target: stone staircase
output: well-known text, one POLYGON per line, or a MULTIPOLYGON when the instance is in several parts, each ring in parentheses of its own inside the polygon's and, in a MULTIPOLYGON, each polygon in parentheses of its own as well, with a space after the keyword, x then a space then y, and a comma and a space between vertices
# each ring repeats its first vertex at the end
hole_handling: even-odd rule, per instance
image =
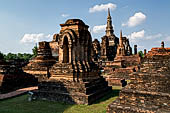
POLYGON ((35 91, 35 95, 37 98, 46 99, 54 101, 62 101, 68 103, 75 104, 73 103, 80 104, 92 104, 93 102, 107 94, 108 92, 112 90, 112 88, 110 87, 108 87, 108 83, 106 82, 104 78, 100 77, 99 78, 86 80, 81 79, 80 81, 75 81, 64 79, 57 80, 54 82, 48 81, 50 82, 43 82, 38 85, 38 91, 35 91))

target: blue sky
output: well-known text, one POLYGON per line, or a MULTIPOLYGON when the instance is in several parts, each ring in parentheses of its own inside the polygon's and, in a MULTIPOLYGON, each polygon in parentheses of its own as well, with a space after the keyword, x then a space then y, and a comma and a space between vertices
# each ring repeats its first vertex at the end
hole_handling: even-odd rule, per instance
POLYGON ((131 42, 132 48, 134 44, 138 44, 139 50, 143 50, 145 47, 148 51, 153 47, 159 47, 162 40, 164 40, 166 47, 170 46, 170 0, 107 0, 47 0, 0 0, 0 51, 4 53, 10 53, 8 52, 19 53, 17 52, 26 53, 31 53, 32 49, 36 42, 44 40, 50 41, 54 33, 59 33, 60 29, 59 24, 64 23, 67 19, 76 18, 82 19, 86 24, 90 26, 90 30, 93 39, 96 38, 100 39, 105 33, 105 27, 107 15, 107 7, 111 8, 112 21, 114 28, 116 37, 119 37, 120 30, 122 29, 123 35, 128 37, 131 42))

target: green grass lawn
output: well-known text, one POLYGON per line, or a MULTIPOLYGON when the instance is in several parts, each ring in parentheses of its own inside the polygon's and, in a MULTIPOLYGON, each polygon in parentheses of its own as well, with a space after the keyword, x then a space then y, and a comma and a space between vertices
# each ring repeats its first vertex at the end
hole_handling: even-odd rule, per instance
POLYGON ((99 100, 97 100, 94 104, 90 105, 74 105, 57 102, 45 101, 38 100, 36 101, 28 102, 28 95, 24 95, 14 98, 6 100, 0 101, 0 113, 105 113, 106 111, 107 106, 118 97, 119 93, 120 87, 113 87, 113 88, 112 92, 108 94, 104 97, 99 100))

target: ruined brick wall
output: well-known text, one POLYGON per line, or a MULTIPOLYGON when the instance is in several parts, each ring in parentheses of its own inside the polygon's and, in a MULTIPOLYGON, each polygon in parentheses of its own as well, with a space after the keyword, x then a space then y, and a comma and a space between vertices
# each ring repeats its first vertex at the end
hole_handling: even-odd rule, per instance
POLYGON ((119 56, 115 58, 115 61, 124 61, 123 64, 123 65, 127 67, 131 66, 135 66, 140 64, 141 60, 141 58, 137 55, 132 55, 128 56, 119 56))
POLYGON ((5 61, 3 66, 1 63, 0 68, 0 93, 4 93, 15 90, 19 88, 21 88, 31 86, 37 85, 37 81, 38 82, 34 77, 34 76, 24 73, 22 69, 22 65, 23 67, 26 63, 25 61, 21 61, 17 60, 18 61, 13 60, 15 61, 6 62, 5 64, 5 61))
POLYGON ((129 74, 133 73, 134 72, 139 70, 139 66, 141 62, 141 58, 137 55, 133 55, 129 56, 123 56, 117 57, 116 56, 115 61, 111 62, 105 62, 105 64, 103 68, 104 68, 104 72, 102 73, 106 79, 108 81, 109 85, 113 86, 116 85, 120 86, 121 84, 121 80, 125 79, 126 80, 130 80, 130 78, 129 74))
POLYGON ((125 88, 124 87, 120 93, 119 98, 108 106, 107 112, 110 113, 116 112, 137 113, 147 112, 160 113, 169 113, 170 111, 170 80, 170 54, 169 49, 159 48, 155 49, 154 47, 145 57, 145 58, 142 63, 140 71, 130 74, 130 78, 131 82, 125 88))

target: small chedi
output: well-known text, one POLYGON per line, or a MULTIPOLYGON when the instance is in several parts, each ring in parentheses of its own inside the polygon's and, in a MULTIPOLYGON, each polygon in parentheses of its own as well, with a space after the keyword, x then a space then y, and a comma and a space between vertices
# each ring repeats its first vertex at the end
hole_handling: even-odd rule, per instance
POLYGON ((106 94, 111 91, 111 87, 108 86, 108 84, 102 76, 100 76, 100 72, 98 66, 92 61, 91 56, 92 39, 89 30, 88 32, 88 27, 82 20, 78 19, 68 19, 64 24, 60 24, 61 29, 59 34, 55 34, 52 42, 39 42, 38 56, 35 58, 24 68, 25 72, 32 74, 38 77, 40 82, 38 86, 38 90, 34 92, 33 96, 39 99, 46 99, 56 101, 61 101, 69 103, 86 104, 90 104, 92 103, 106 94), (55 58, 54 52, 58 53, 55 58), (38 71, 43 72, 37 74, 38 71))
POLYGON ((162 42, 161 47, 162 48, 153 48, 146 54, 141 66, 140 70, 131 74, 130 75, 131 82, 124 88, 120 91, 119 98, 108 106, 107 111, 109 113, 169 113, 170 111, 170 48, 164 48, 164 42, 162 42))
POLYGON ((42 80, 47 78, 47 75, 49 71, 49 69, 56 61, 56 60, 52 55, 51 49, 49 43, 50 42, 45 42, 45 41, 43 42, 39 42, 39 47, 37 51, 38 54, 37 57, 34 58, 30 60, 28 65, 27 65, 23 68, 24 72, 34 75, 37 79, 38 77, 38 81, 42 81, 42 80))

